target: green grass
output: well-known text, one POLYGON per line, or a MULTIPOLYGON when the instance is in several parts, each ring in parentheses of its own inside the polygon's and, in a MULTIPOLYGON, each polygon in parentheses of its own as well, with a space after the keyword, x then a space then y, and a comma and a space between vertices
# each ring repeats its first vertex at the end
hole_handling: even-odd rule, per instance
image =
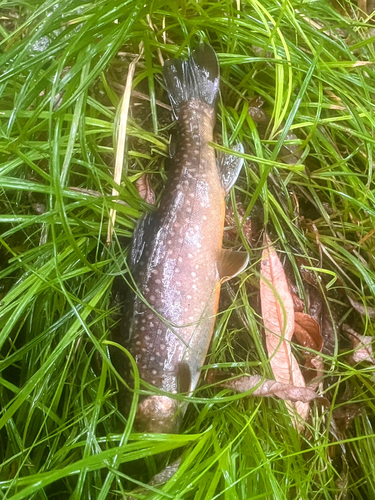
MULTIPOLYGON (((0 499, 119 499, 158 472, 158 453, 177 458, 183 451, 183 465, 159 494, 150 487, 150 499, 375 499, 374 367, 349 364, 350 345, 342 337, 339 326, 346 321, 360 334, 375 335, 372 322, 351 309, 346 294, 372 308, 375 304, 375 195, 373 179, 375 132, 375 78, 373 25, 351 3, 342 1, 345 10, 328 2, 225 1, 151 2, 122 0, 0 1, 0 220, 2 224, 0 274, 1 297, 0 314, 0 499), (327 303, 337 326, 333 351, 325 353, 325 390, 331 401, 330 408, 313 407, 307 434, 299 435, 294 429, 283 401, 248 399, 225 391, 203 388, 192 399, 181 436, 132 434, 131 423, 117 409, 117 391, 122 381, 111 365, 108 342, 112 323, 110 293, 114 277, 127 271, 123 264, 137 219, 147 208, 133 185, 142 172, 152 173, 152 184, 158 197, 163 190, 171 114, 157 102, 167 102, 157 48, 165 58, 179 55, 202 40, 211 43, 218 55, 222 73, 218 127, 226 147, 239 139, 245 146, 245 167, 229 199, 234 204, 237 195, 262 230, 266 226, 303 298, 309 289, 300 260, 327 286, 327 303), (128 68, 142 40, 145 54, 136 66, 133 87, 147 99, 133 98, 120 194, 121 206, 112 197, 114 158, 121 96, 128 68), (264 136, 246 112, 253 95, 262 95, 273 121, 264 136), (345 402, 358 403, 361 411, 346 431, 331 421, 335 408, 345 408, 345 402), (282 163, 279 152, 292 130, 303 153, 297 165, 282 163), (108 249, 105 243, 110 208, 118 208, 114 242, 108 249), (155 28, 149 28, 148 14, 155 28), (163 41, 163 22, 167 40, 163 41)), ((260 246, 250 246, 239 229, 239 237, 250 253, 251 265, 238 281, 231 282, 231 295, 224 291, 208 364, 220 368, 270 375, 262 340, 262 328, 256 305, 259 288, 260 246)))

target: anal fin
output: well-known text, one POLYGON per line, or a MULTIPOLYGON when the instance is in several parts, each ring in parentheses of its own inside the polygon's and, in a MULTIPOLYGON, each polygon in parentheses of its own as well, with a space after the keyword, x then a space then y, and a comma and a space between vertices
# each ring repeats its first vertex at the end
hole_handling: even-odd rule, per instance
MULTIPOLYGON (((236 182, 244 162, 243 158, 238 157, 230 154, 223 153, 219 153, 217 157, 217 163, 219 172, 221 179, 222 185, 226 195, 236 182)), ((236 151, 240 153, 244 153, 244 149, 242 143, 237 143, 231 148, 236 151)))
POLYGON ((244 270, 247 265, 249 260, 249 256, 247 252, 241 251, 234 251, 222 249, 220 253, 217 265, 219 276, 221 281, 224 282, 234 277, 244 270))

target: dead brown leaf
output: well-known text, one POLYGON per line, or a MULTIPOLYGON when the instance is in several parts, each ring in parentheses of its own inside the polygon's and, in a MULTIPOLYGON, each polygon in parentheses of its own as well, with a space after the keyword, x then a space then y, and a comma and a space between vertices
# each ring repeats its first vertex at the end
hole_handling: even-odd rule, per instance
POLYGON ((320 333, 320 327, 316 320, 311 316, 307 314, 300 312, 295 312, 295 328, 294 333, 300 345, 316 351, 321 351, 323 346, 323 342, 322 337, 320 333))
POLYGON ((150 183, 149 176, 145 174, 143 174, 136 180, 135 185, 141 198, 148 203, 152 205, 156 204, 155 203, 155 194, 152 188, 150 183))
POLYGON ((371 318, 375 318, 375 308, 371 307, 366 307, 363 303, 356 301, 353 299, 348 295, 348 299, 354 309, 362 315, 371 318))
MULTIPOLYGON (((253 390, 253 392, 248 396, 269 397, 277 397, 281 399, 293 402, 302 402, 307 403, 320 397, 311 388, 303 387, 299 387, 263 378, 259 375, 246 375, 235 379, 220 382, 220 387, 228 388, 240 393, 247 392, 253 390)), ((209 382, 214 383, 216 378, 215 373, 209 376, 209 382)))
POLYGON ((297 295, 292 291, 291 290, 292 300, 293 298, 294 311, 297 312, 303 312, 304 308, 304 301, 297 295))
POLYGON ((364 336, 359 334, 352 329, 349 325, 343 324, 342 328, 348 335, 352 343, 353 348, 354 352, 352 356, 353 363, 357 363, 365 361, 370 363, 375 364, 375 360, 372 345, 374 338, 373 336, 364 336))
MULTIPOLYGON (((276 381, 289 385, 300 387, 306 386, 303 376, 297 361, 291 351, 291 341, 294 331, 295 318, 293 302, 284 269, 276 252, 267 234, 264 241, 267 247, 263 251, 261 265, 261 272, 260 291, 262 315, 265 329, 267 349, 271 367, 276 381)), ((293 407, 304 421, 309 415, 309 404, 305 402, 297 402, 288 408, 297 429, 302 430, 303 426, 295 418, 293 407)))
POLYGON ((260 94, 249 101, 248 113, 256 124, 268 124, 270 121, 270 117, 262 108, 265 102, 264 98, 260 94))
MULTIPOLYGON (((313 317, 305 313, 295 312, 295 329, 294 334, 299 344, 304 347, 320 352, 323 347, 323 341, 319 325, 313 317)), ((305 365, 305 378, 309 383, 309 387, 313 389, 317 388, 322 379, 324 370, 324 364, 322 356, 313 354, 309 351, 304 351, 305 365)))

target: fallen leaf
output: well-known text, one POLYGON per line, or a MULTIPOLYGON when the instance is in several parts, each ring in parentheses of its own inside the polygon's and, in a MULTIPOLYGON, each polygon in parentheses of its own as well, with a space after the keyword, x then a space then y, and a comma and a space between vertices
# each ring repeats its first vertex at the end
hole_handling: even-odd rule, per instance
POLYGON ((375 360, 373 352, 372 344, 374 340, 374 336, 364 336, 359 334, 352 329, 349 325, 343 324, 342 327, 343 330, 348 333, 349 337, 352 342, 354 352, 352 356, 353 363, 357 363, 365 361, 370 363, 375 364, 375 360))
POLYGON ((361 408, 359 404, 352 403, 350 404, 346 404, 337 408, 333 409, 332 415, 335 421, 338 431, 342 434, 347 430, 352 420, 356 417, 361 414, 361 408))
POLYGON ((270 117, 262 108, 265 102, 264 98, 259 95, 249 101, 248 113, 251 117, 255 123, 268 124, 270 121, 270 117))
POLYGON ((324 299, 321 290, 309 284, 306 285, 308 292, 308 310, 311 317, 313 317, 318 324, 321 325, 322 317, 322 312, 324 299))
MULTIPOLYGON (((304 387, 299 387, 272 380, 266 379, 259 375, 246 375, 235 379, 220 382, 218 386, 234 390, 234 391, 241 393, 253 390, 253 392, 248 396, 269 397, 277 397, 281 399, 293 402, 302 402, 307 403, 317 398, 324 399, 317 395, 315 391, 310 388, 304 387)), ((214 383, 218 376, 214 373, 208 376, 209 383, 214 383)))
MULTIPOLYGON (((262 315, 265 329, 267 349, 271 367, 276 381, 289 385, 300 387, 306 386, 303 376, 297 361, 291 351, 291 341, 294 331, 295 318, 293 302, 284 269, 267 234, 264 241, 267 246, 263 251, 261 265, 261 272, 260 291, 262 315)), ((309 404, 305 402, 297 402, 287 406, 297 430, 303 430, 303 425, 295 417, 293 407, 304 421, 309 415, 309 404)))
MULTIPOLYGON (((320 327, 316 320, 311 316, 305 313, 295 312, 295 329, 294 334, 299 344, 304 347, 320 352, 323 347, 323 340, 320 331, 320 327)), ((322 356, 316 355, 310 351, 304 351, 305 365, 305 380, 309 383, 309 387, 313 389, 317 388, 323 377, 324 371, 324 364, 322 356)))
POLYGON ((310 389, 316 390, 322 381, 324 377, 324 362, 322 356, 319 355, 314 357, 306 359, 305 364, 305 369, 308 369, 305 373, 305 380, 306 380, 310 389))
POLYGON ((366 307, 363 303, 356 301, 353 299, 348 295, 348 299, 354 309, 362 315, 371 318, 375 318, 375 308, 371 307, 366 307))
POLYGON ((155 194, 152 188, 150 183, 149 176, 145 174, 143 174, 135 181, 135 185, 141 198, 148 203, 152 205, 156 204, 155 203, 155 194))
POLYGON ((303 312, 304 308, 304 301, 297 295, 292 291, 291 290, 292 300, 293 298, 294 311, 297 312, 303 312))
POLYGON ((303 280, 315 287, 319 289, 319 284, 318 279, 316 275, 309 267, 311 265, 308 259, 304 257, 302 257, 296 256, 295 258, 297 263, 299 267, 300 273, 303 280))
POLYGON ((300 312, 295 312, 295 328, 294 333, 300 345, 316 351, 321 351, 323 346, 323 342, 322 337, 320 333, 320 327, 316 320, 311 316, 307 314, 300 312))

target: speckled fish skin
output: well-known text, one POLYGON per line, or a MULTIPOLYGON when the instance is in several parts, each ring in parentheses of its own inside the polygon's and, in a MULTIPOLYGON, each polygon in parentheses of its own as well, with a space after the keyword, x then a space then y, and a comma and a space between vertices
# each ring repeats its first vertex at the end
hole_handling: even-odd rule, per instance
MULTIPOLYGON (((125 344, 135 359, 142 380, 159 389, 171 394, 182 392, 190 394, 198 383, 200 368, 203 364, 209 347, 217 311, 221 284, 224 278, 221 269, 226 187, 216 161, 214 149, 207 143, 213 140, 216 95, 207 98, 208 103, 201 100, 199 92, 194 92, 187 101, 184 96, 171 96, 172 88, 168 89, 180 129, 180 138, 169 179, 158 209, 142 218, 134 234, 131 257, 131 273, 139 291, 134 298, 130 321, 124 328, 128 333, 125 344)), ((186 406, 177 400, 165 395, 155 394, 140 399, 134 424, 137 431, 152 432, 177 432, 186 406)), ((206 89, 218 92, 218 66, 216 75, 212 75, 216 57, 211 47, 205 45, 199 47, 185 64, 191 63, 198 50, 211 58, 210 75, 202 75, 210 79, 206 89)), ((247 264, 247 257, 242 257, 234 273, 229 271, 228 276, 236 274, 247 264)), ((241 162, 232 158, 231 166, 235 163, 236 172, 233 176, 237 177, 241 162)), ((172 71, 180 61, 171 62, 172 71)), ((198 65, 198 71, 204 72, 205 68, 198 65)))

